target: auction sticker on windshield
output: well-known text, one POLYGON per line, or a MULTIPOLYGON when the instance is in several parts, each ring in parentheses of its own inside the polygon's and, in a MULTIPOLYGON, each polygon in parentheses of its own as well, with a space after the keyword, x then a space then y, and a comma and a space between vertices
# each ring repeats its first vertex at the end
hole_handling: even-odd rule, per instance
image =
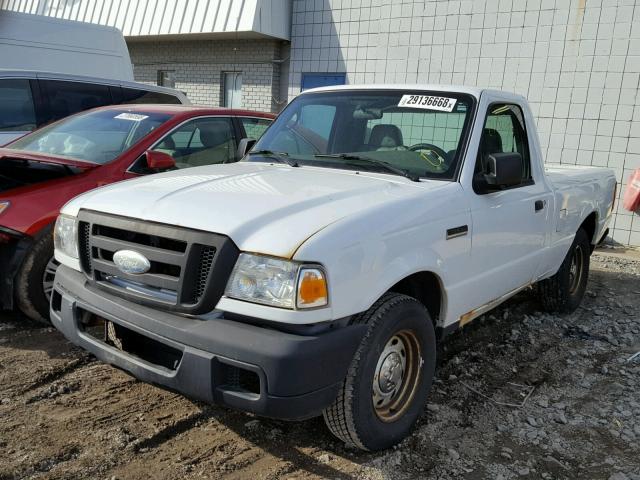
POLYGON ((122 113, 117 115, 113 118, 117 119, 121 119, 133 121, 141 121, 148 118, 148 117, 149 116, 145 115, 130 113, 122 113))
POLYGON ((397 107, 403 107, 414 108, 452 112, 457 100, 452 98, 422 95, 403 95, 397 107))

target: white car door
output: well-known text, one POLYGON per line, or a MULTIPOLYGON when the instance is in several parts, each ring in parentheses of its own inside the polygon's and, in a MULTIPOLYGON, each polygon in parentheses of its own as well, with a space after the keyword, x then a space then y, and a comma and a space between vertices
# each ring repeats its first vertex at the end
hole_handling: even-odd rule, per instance
POLYGON ((479 119, 485 119, 481 131, 476 165, 471 174, 467 171, 463 184, 471 211, 472 223, 472 244, 468 294, 467 299, 469 310, 468 320, 477 315, 477 311, 519 288, 528 285, 534 280, 547 239, 548 217, 552 209, 552 193, 544 180, 535 130, 529 117, 525 125, 524 109, 516 102, 487 98, 480 103, 479 119), (473 176, 479 174, 484 167, 487 155, 502 152, 518 152, 522 157, 524 167, 521 183, 503 190, 484 193, 473 186, 473 176))

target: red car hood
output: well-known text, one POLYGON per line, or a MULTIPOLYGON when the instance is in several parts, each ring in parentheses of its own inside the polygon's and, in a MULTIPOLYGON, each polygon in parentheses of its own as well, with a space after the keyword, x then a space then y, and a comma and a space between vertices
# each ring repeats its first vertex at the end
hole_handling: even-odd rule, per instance
POLYGON ((100 164, 79 160, 73 159, 66 157, 48 154, 18 150, 6 148, 0 148, 0 162, 4 158, 23 159, 36 162, 49 164, 66 165, 84 169, 92 169, 100 166, 100 164))

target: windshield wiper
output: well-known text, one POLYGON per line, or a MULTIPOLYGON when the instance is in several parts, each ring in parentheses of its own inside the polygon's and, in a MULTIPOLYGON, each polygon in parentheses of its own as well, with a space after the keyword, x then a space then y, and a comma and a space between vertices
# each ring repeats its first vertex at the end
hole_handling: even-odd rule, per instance
POLYGON ((370 157, 343 153, 341 154, 317 154, 313 157, 320 158, 338 158, 346 160, 355 160, 367 162, 385 169, 391 172, 409 179, 414 182, 418 182, 421 180, 417 175, 413 174, 407 170, 391 165, 390 163, 375 159, 370 157))
POLYGON ((280 163, 284 163, 292 167, 299 167, 298 162, 292 159, 287 158, 289 154, 286 152, 276 152, 269 150, 259 150, 257 151, 250 151, 248 155, 260 155, 269 157, 275 159, 280 163))

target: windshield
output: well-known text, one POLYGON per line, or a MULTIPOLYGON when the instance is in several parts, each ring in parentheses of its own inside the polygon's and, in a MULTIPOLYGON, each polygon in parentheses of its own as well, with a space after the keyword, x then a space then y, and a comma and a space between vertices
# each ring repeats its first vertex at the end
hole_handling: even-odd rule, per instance
POLYGON ((73 116, 45 127, 17 140, 6 148, 63 156, 100 164, 105 164, 113 160, 171 117, 171 115, 159 113, 108 109, 89 112, 73 116))
POLYGON ((404 91, 399 90, 361 91, 354 90, 305 94, 298 97, 283 111, 253 149, 254 154, 247 157, 251 161, 269 161, 274 157, 262 153, 282 154, 302 165, 375 171, 393 173, 388 166, 394 167, 396 171, 418 177, 452 180, 456 177, 459 155, 470 119, 473 100, 469 95, 448 92, 404 91))

